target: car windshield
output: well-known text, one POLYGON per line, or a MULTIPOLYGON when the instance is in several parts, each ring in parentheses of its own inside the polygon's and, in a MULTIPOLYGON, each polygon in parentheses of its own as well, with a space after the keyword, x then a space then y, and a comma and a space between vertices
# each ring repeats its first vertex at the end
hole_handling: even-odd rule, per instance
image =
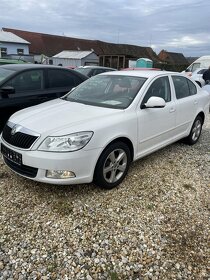
POLYGON ((14 70, 10 70, 6 69, 0 67, 0 82, 1 82, 11 75, 11 74, 15 72, 14 70))
POLYGON ((114 75, 97 75, 79 85, 79 86, 72 91, 67 94, 63 99, 68 101, 77 102, 90 105, 110 108, 123 109, 127 108, 132 102, 140 89, 146 80, 146 78, 141 77, 114 75))
POLYGON ((76 68, 75 70, 78 72, 82 73, 82 74, 87 76, 91 69, 89 68, 76 68))

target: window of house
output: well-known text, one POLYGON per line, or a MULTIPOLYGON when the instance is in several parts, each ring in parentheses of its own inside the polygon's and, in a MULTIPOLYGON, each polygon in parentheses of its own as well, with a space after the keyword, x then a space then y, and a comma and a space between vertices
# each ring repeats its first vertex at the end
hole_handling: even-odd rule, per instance
POLYGON ((17 49, 17 54, 21 55, 24 54, 24 49, 17 49))
POLYGON ((1 52, 1 57, 3 57, 7 55, 7 48, 0 48, 1 52))

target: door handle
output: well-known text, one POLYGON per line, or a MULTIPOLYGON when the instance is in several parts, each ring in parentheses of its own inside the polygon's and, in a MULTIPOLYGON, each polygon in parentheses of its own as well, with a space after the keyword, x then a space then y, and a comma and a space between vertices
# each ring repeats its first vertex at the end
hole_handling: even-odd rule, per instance
POLYGON ((196 100, 195 99, 194 104, 198 104, 198 100, 196 100))

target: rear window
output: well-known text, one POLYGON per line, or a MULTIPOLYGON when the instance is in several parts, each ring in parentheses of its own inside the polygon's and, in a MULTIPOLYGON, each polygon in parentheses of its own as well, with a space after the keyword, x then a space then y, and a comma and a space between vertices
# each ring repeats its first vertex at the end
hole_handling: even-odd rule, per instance
POLYGON ((91 69, 87 68, 78 68, 74 69, 78 72, 79 72, 84 75, 88 76, 89 73, 91 69))

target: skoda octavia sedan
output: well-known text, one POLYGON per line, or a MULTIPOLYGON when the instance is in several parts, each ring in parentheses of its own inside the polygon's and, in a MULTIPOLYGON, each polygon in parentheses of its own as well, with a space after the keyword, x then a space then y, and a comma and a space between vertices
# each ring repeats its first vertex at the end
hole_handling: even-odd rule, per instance
POLYGON ((113 188, 122 182, 127 173, 131 163, 163 147, 183 138, 191 145, 196 143, 200 136, 203 124, 207 115, 210 101, 209 94, 188 78, 178 73, 159 71, 115 71, 98 75, 87 80, 68 93, 64 97, 22 110, 12 115, 4 128, 0 139, 2 156, 6 165, 18 174, 36 181, 55 184, 74 184, 94 182, 98 186, 109 189, 113 188))

